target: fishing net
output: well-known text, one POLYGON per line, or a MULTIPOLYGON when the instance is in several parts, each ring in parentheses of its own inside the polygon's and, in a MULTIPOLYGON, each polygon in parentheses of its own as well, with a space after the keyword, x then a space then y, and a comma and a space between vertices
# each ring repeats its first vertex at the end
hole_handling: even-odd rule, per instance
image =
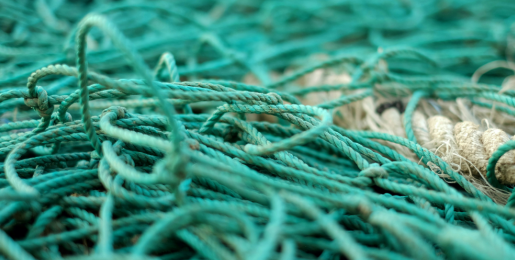
POLYGON ((311 1, 127 1, 0 0, 0 160, 0 259, 253 259, 356 259, 512 259, 515 254, 515 196, 511 196, 515 182, 515 67, 515 1, 426 0, 414 1, 345 0, 311 1))

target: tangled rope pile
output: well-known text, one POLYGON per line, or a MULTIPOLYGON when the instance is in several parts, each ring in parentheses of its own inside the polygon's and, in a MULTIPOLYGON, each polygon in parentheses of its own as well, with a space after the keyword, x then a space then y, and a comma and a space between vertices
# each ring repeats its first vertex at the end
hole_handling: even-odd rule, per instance
POLYGON ((11 2, 1 0, 0 91, 0 156, 4 162, 0 175, 0 259, 451 259, 512 259, 515 254, 515 216, 513 188, 514 143, 508 134, 515 134, 515 92, 509 70, 515 71, 513 60, 513 28, 515 4, 509 1, 336 1, 159 1, 150 3, 135 1, 71 1, 47 0, 11 2))

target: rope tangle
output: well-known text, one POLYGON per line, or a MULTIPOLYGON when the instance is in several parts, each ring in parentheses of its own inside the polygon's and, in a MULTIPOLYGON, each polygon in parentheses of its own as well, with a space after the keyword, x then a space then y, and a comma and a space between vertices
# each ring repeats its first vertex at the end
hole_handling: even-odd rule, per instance
POLYGON ((476 8, 490 8, 488 1, 465 5, 451 1, 445 8, 433 1, 405 3, 364 3, 360 1, 282 2, 232 2, 182 1, 182 5, 160 1, 148 3, 129 1, 82 4, 93 10, 90 14, 81 13, 84 7, 72 1, 40 1, 36 5, 4 4, 7 31, 1 37, 0 56, 2 64, 0 98, 0 156, 3 162, 0 172, 0 258, 25 259, 335 259, 341 256, 347 259, 512 259, 515 252, 515 209, 513 148, 515 94, 504 74, 487 73, 496 64, 510 71, 512 62, 492 62, 500 57, 493 45, 508 49, 512 19, 495 9, 479 16, 476 8), (450 11, 462 12, 467 26, 451 25, 447 20, 450 11), (484 27, 484 15, 500 24, 484 27), (354 21, 342 29, 341 17, 354 21))

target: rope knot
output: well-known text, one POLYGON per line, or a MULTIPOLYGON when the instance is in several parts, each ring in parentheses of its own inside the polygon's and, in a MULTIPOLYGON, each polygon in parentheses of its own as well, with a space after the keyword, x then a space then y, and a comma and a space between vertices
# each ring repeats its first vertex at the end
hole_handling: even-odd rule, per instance
POLYGON ((374 178, 386 178, 388 177, 388 173, 385 169, 381 167, 377 164, 371 164, 369 168, 362 170, 359 174, 359 176, 363 177, 374 178))
POLYGON ((54 110, 54 106, 53 105, 49 105, 48 96, 47 92, 40 86, 36 86, 35 91, 36 89, 36 96, 31 98, 24 98, 24 102, 27 106, 32 108, 37 112, 40 117, 44 117, 46 118, 51 117, 52 114, 54 110))
POLYGON ((124 118, 127 112, 127 109, 124 107, 116 106, 112 106, 102 111, 100 118, 101 116, 101 118, 109 114, 110 113, 114 113, 110 115, 116 115, 116 118, 113 117, 111 120, 124 118))

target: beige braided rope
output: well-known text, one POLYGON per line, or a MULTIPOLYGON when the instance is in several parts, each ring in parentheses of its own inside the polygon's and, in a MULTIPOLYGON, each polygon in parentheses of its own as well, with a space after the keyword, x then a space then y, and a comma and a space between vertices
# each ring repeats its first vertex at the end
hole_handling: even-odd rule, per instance
MULTIPOLYGON (((480 130, 480 126, 472 122, 466 121, 460 122, 455 125, 448 118, 438 115, 429 118, 427 121, 430 134, 432 147, 429 145, 421 144, 431 150, 458 171, 472 183, 477 188, 482 191, 496 202, 500 204, 505 204, 509 195, 506 191, 491 186, 486 180, 486 168, 489 158, 498 147, 510 139, 503 130, 491 128, 484 132, 480 130)), ((515 165, 513 158, 514 153, 510 152, 502 157, 496 168, 496 175, 500 182, 506 184, 511 184, 515 183, 515 168, 511 168, 515 165)))

